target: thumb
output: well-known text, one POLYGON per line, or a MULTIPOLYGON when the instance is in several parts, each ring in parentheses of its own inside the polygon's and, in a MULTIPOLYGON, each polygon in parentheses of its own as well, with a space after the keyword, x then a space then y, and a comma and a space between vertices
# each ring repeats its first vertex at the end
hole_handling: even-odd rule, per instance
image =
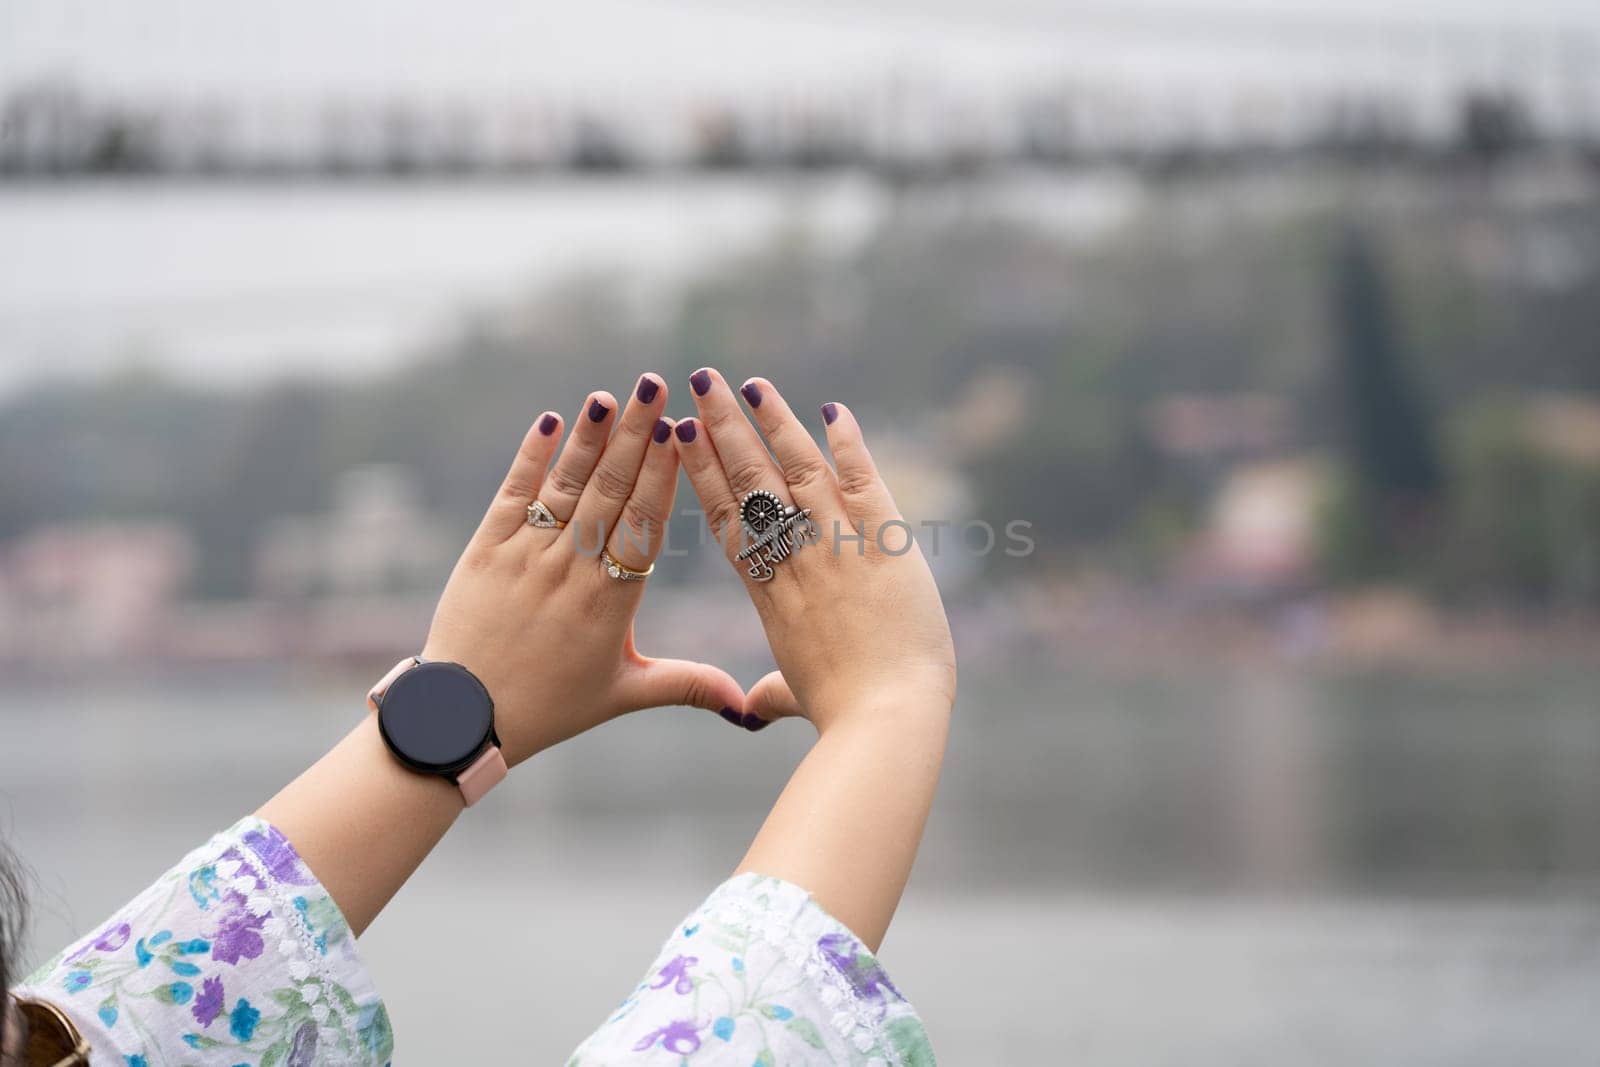
POLYGON ((786 680, 780 671, 772 671, 759 680, 750 690, 744 699, 746 729, 760 730, 774 719, 785 717, 808 717, 786 680), (751 718, 758 720, 758 725, 750 725, 751 718))
POLYGON ((642 662, 626 676, 619 688, 618 695, 628 710, 680 705, 702 708, 717 712, 730 722, 742 725, 743 689, 729 673, 712 665, 688 660, 643 658, 642 662))

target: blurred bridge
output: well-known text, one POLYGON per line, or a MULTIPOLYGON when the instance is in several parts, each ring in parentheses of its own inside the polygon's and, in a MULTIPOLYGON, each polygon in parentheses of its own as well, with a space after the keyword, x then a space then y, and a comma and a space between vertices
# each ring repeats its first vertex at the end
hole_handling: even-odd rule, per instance
MULTIPOLYGON (((263 94, 103 89, 93 76, 64 77, 0 41, 0 151, 0 182, 114 175, 203 179, 519 177, 555 172, 863 170, 896 178, 940 177, 1005 163, 1075 166, 1114 162, 1154 167, 1262 164, 1316 156, 1361 161, 1474 162, 1522 152, 1600 152, 1600 31, 1594 21, 1563 26, 1396 14, 1382 18, 1345 10, 1272 12, 1078 3, 1065 10, 1028 0, 973 4, 887 0, 875 17, 937 27, 954 39, 981 31, 1044 42, 1059 59, 999 85, 893 71, 736 95, 654 93, 644 78, 621 100, 534 90, 455 96, 399 88, 352 96, 316 87, 263 94)), ((844 19, 846 8, 818 0, 844 19)), ((941 72, 936 56, 922 69, 941 72)))

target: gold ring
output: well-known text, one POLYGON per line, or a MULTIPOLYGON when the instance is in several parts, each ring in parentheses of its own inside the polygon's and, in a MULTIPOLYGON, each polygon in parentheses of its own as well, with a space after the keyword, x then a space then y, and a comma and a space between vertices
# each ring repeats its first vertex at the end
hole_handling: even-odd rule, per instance
POLYGON ((540 528, 549 528, 560 529, 565 527, 567 523, 556 518, 547 505, 537 499, 528 505, 526 510, 527 516, 526 521, 528 525, 540 528))
POLYGON ((602 548, 600 556, 604 570, 611 578, 622 581, 645 581, 653 572, 655 564, 653 563, 647 568, 641 571, 628 568, 617 561, 606 549, 602 548))

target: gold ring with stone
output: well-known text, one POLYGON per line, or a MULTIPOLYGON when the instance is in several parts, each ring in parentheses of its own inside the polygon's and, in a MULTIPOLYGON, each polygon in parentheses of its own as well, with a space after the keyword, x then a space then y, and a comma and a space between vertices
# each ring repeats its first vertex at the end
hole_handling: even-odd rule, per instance
POLYGON ((528 505, 526 510, 527 516, 526 520, 527 524, 534 527, 560 529, 565 527, 567 523, 556 518, 547 505, 537 499, 528 505))
POLYGON ((633 570, 620 563, 603 547, 600 556, 603 568, 608 576, 616 580, 625 581, 645 581, 653 572, 655 563, 643 570, 633 570))

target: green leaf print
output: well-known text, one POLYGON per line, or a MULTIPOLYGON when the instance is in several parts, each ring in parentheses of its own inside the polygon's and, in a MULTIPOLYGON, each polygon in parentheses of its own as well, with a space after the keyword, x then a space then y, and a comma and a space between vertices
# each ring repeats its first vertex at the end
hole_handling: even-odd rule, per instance
POLYGON ((924 1027, 917 1018, 900 1017, 890 1022, 887 1027, 890 1044, 905 1067, 935 1067, 936 1062, 924 1027))
POLYGON ((787 1028, 811 1046, 818 1049, 824 1048, 823 1037, 815 1024, 808 1019, 797 1016, 790 1019, 787 1024, 787 1028))
POLYGON ((262 1056, 260 1067, 274 1067, 282 1061, 288 1050, 286 1039, 282 1039, 268 1047, 262 1056))
POLYGON ((304 916, 313 931, 321 935, 323 946, 333 946, 343 940, 348 932, 348 928, 336 905, 330 897, 320 897, 306 904, 304 916))
POLYGON ((323 985, 325 993, 331 995, 343 1012, 347 1014, 357 1014, 359 1009, 355 1000, 345 987, 337 983, 330 982, 323 985))

